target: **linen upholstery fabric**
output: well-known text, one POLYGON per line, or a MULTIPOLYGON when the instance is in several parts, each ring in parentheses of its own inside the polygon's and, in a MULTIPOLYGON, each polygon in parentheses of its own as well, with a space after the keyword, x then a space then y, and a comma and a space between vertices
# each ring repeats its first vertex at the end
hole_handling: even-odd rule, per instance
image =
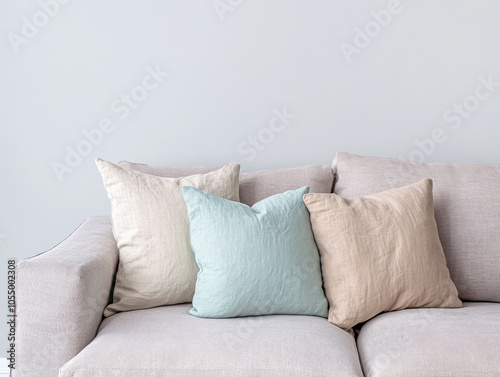
POLYGON ((498 200, 500 183, 500 165, 429 163, 406 162, 394 159, 358 156, 346 153, 338 153, 334 161, 333 166, 336 176, 335 193, 345 197, 359 197, 406 185, 425 178, 433 178, 434 190, 435 214, 439 232, 451 277, 457 287, 460 299, 474 301, 487 301, 500 302, 500 230, 500 200, 498 200))
POLYGON ((357 343, 364 372, 366 377, 385 377, 389 376, 406 377, 500 377, 500 303, 486 303, 464 302, 462 309, 412 309, 382 314, 371 320, 362 327, 357 343))
POLYGON ((59 377, 256 377, 363 377, 353 335, 329 324, 326 319, 313 316, 300 316, 280 315, 223 319, 211 319, 197 318, 188 314, 191 305, 184 304, 143 310, 119 313, 104 320, 94 341, 77 356, 62 368, 59 377))
POLYGON ((450 278, 435 222, 432 192, 432 181, 428 179, 411 185, 360 198, 346 199, 334 194, 305 194, 304 200, 311 214, 311 221, 316 241, 320 250, 325 290, 330 306, 328 320, 345 330, 382 312, 415 307, 461 307, 456 288, 450 278))
POLYGON ((84 222, 64 241, 50 250, 37 256, 20 261, 17 266, 16 275, 17 282, 16 289, 16 364, 13 372, 15 377, 56 377, 60 368, 88 345, 95 336, 102 319, 102 313, 108 302, 114 274, 118 261, 118 250, 112 234, 109 217, 91 217, 84 222))
POLYGON ((309 192, 314 193, 331 193, 333 188, 333 173, 331 167, 323 165, 311 165, 302 167, 267 170, 240 174, 240 201, 250 206, 272 195, 278 194, 290 190, 295 190, 305 186, 309 186, 309 192))
POLYGON ((327 301, 323 292, 318 250, 315 244, 309 219, 309 214, 302 200, 303 195, 308 192, 308 187, 271 196, 250 207, 244 204, 232 202, 192 187, 184 187, 183 191, 189 215, 191 243, 199 269, 191 314, 201 317, 218 318, 272 314, 299 314, 327 316, 327 301))
MULTIPOLYGON (((310 165, 299 167, 267 170, 245 173, 240 173, 240 202, 251 206, 257 202, 272 195, 284 192, 290 190, 294 190, 309 185, 311 193, 331 193, 333 186, 333 174, 331 166, 321 165, 310 165)), ((204 166, 198 167, 187 167, 183 168, 169 167, 157 167, 141 164, 122 161, 119 165, 125 168, 140 171, 149 174, 165 177, 173 177, 175 178, 195 174, 204 173, 215 170, 217 168, 204 166)))
POLYGON ((189 242, 189 225, 185 203, 182 194, 182 186, 191 185, 214 193, 230 200, 239 200, 238 187, 239 164, 230 164, 217 171, 175 179, 158 177, 123 168, 106 161, 98 159, 96 163, 102 176, 105 188, 111 203, 111 213, 114 233, 119 249, 119 263, 113 297, 113 303, 107 307, 104 314, 108 316, 120 311, 135 310, 164 305, 188 302, 192 300, 198 270, 189 242))

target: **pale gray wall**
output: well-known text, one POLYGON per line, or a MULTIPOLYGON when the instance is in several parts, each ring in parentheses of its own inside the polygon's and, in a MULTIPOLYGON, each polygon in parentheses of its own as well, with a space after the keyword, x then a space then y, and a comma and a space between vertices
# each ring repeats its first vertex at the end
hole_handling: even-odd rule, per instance
MULTIPOLYGON (((40 3, 34 0, 0 2, 0 126, 0 173, 1 323, 5 323, 6 301, 6 262, 9 257, 21 259, 47 249, 63 239, 87 216, 109 213, 108 201, 93 161, 97 156, 115 162, 126 160, 166 165, 222 165, 230 161, 240 161, 243 171, 318 163, 330 164, 337 151, 406 158, 420 158, 415 141, 434 136, 440 143, 424 157, 426 161, 443 161, 500 163, 500 87, 479 88, 482 79, 500 81, 500 1, 393 1, 274 1, 266 0, 130 1, 67 0, 45 18, 40 3), (97 128, 105 117, 113 122, 114 129, 59 181, 53 170, 54 161, 64 165, 68 147, 75 148, 84 138, 82 131, 97 128), (148 93, 136 88, 135 96, 147 96, 127 117, 115 102, 142 82, 149 68, 158 66, 170 75, 148 93), (296 117, 279 132, 262 131, 274 116, 273 111, 285 108, 296 117), (254 155, 243 142, 257 134, 274 139, 254 155), (465 102, 470 112, 452 116, 453 105, 465 102), (377 17, 386 25, 377 27, 372 11, 392 10, 390 22, 385 11, 377 17), (355 28, 367 29, 373 36, 367 43, 355 28), (40 26, 39 30, 29 30, 33 17, 40 26), (219 17, 215 5, 224 11, 219 17)), ((0 346, 6 348, 5 324, 1 328, 0 346)))

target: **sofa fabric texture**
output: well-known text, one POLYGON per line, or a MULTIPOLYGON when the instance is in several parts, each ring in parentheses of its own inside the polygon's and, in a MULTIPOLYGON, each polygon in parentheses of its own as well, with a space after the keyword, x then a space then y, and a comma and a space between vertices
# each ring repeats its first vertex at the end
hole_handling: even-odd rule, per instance
POLYGON ((499 198, 500 176, 500 165, 429 163, 406 162, 395 159, 359 156, 346 153, 338 153, 333 163, 333 169, 336 174, 335 193, 348 198, 363 196, 410 184, 422 179, 431 178, 434 183, 434 192, 435 214, 439 232, 451 277, 458 289, 459 297, 463 300, 500 302, 500 202, 499 198))
MULTIPOLYGON (((251 206, 261 200, 273 195, 281 193, 290 190, 294 190, 309 185, 311 193, 331 193, 333 188, 333 176, 332 167, 325 165, 310 165, 299 167, 267 170, 240 174, 240 202, 251 206)), ((206 173, 217 169, 218 168, 205 166, 195 167, 159 167, 123 161, 118 164, 125 168, 139 171, 145 173, 163 177, 169 177, 176 178, 189 175, 206 173)))
POLYGON ((310 189, 306 186, 300 189, 277 194, 262 200, 250 207, 244 204, 230 201, 192 187, 184 187, 183 191, 188 211, 191 243, 199 269, 191 314, 199 317, 218 318, 273 314, 293 314, 314 315, 326 317, 328 304, 323 291, 319 255, 312 232, 308 211, 302 199, 304 194, 310 189))
POLYGON ((105 188, 111 203, 111 214, 114 234, 119 250, 119 263, 113 297, 113 303, 106 308, 105 317, 120 311, 134 310, 180 303, 191 302, 198 270, 190 245, 189 234, 189 223, 186 207, 182 193, 182 187, 186 185, 203 189, 230 200, 239 201, 239 164, 230 164, 216 171, 179 178, 163 178, 120 167, 109 162, 98 159, 96 163, 102 176, 105 188))
POLYGON ((14 377, 56 377, 60 368, 68 361, 74 357, 94 339, 102 319, 102 314, 108 302, 118 259, 118 250, 111 231, 111 224, 108 216, 91 217, 81 224, 68 238, 49 251, 19 262, 17 266, 16 309, 16 367, 13 371, 14 377))
POLYGON ((411 185, 359 198, 346 199, 334 194, 306 194, 303 199, 311 214, 311 221, 316 241, 320 251, 325 290, 330 306, 328 318, 330 322, 346 330, 383 312, 418 307, 461 307, 456 288, 450 278, 435 222, 431 180, 427 179, 411 185))
POLYGON ((225 319, 213 319, 199 318, 189 315, 190 303, 135 311, 119 313, 104 320, 94 341, 77 356, 62 368, 59 377, 250 377, 363 377, 353 335, 330 324, 324 318, 313 316, 276 315, 225 319))
POLYGON ((371 320, 362 327, 357 342, 365 377, 496 377, 500 376, 500 303, 490 303, 463 302, 463 309, 412 309, 382 314, 371 320))

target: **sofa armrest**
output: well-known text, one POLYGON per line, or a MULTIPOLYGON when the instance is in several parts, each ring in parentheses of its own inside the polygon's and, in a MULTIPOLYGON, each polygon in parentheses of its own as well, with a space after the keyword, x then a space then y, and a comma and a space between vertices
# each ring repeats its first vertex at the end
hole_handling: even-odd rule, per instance
POLYGON ((103 312, 108 302, 118 261, 118 250, 112 231, 109 217, 101 216, 87 219, 64 241, 50 250, 34 257, 23 260, 17 265, 16 310, 16 355, 14 377, 57 377, 59 369, 88 345, 95 336, 102 319, 103 312))

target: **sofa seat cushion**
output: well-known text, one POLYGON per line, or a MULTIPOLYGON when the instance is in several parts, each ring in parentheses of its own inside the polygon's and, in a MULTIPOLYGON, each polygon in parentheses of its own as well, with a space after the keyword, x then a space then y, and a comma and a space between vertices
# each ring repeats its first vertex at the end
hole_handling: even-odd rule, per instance
POLYGON ((337 377, 363 376, 353 335, 331 324, 324 318, 309 316, 275 315, 226 319, 204 319, 189 315, 190 303, 157 308, 119 313, 104 320, 95 339, 61 369, 59 377, 144 377, 191 376, 195 377, 218 376, 284 376, 322 376, 337 377))
POLYGON ((500 377, 500 303, 478 303, 464 302, 461 309, 406 309, 402 311, 381 314, 368 322, 362 327, 357 342, 361 360, 366 377, 462 377, 500 377))

